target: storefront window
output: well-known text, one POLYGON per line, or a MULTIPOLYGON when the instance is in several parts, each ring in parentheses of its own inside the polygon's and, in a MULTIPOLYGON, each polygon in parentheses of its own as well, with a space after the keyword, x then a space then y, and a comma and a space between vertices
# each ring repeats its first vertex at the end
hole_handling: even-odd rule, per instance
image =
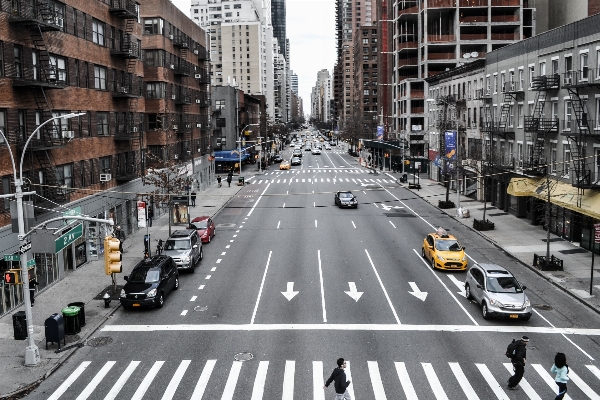
POLYGON ((509 206, 511 210, 517 211, 518 209, 518 200, 517 196, 513 196, 511 195, 509 196, 510 200, 510 204, 509 206))

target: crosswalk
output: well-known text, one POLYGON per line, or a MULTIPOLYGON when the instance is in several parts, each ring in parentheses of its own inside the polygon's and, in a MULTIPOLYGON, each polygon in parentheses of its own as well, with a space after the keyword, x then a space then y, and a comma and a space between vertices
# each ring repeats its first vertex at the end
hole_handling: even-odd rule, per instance
MULTIPOLYGON (((176 399, 214 399, 229 400, 245 398, 253 400, 282 398, 286 400, 301 399, 323 400, 330 397, 334 390, 324 391, 322 387, 333 366, 320 361, 306 363, 290 360, 271 362, 265 360, 245 362, 210 360, 152 361, 147 362, 133 361, 128 363, 83 361, 50 396, 48 400, 69 399, 83 400, 88 399, 148 398, 165 400, 176 399)), ((382 400, 404 398, 414 400, 460 398, 470 400, 509 399, 506 381, 512 373, 512 365, 508 363, 497 363, 493 364, 448 362, 444 363, 412 362, 347 361, 346 378, 352 382, 348 390, 354 399, 382 400)), ((519 398, 537 400, 553 398, 557 387, 547 367, 540 364, 532 364, 527 367, 526 377, 521 381, 519 398)), ((600 400, 600 369, 592 364, 570 369, 569 395, 564 398, 600 400)))
POLYGON ((352 183, 360 186, 392 184, 397 183, 395 179, 384 175, 378 178, 372 178, 361 176, 359 179, 358 174, 365 174, 362 170, 337 170, 316 169, 312 170, 280 171, 266 173, 261 176, 257 176, 247 179, 254 184, 282 184, 303 183, 309 183, 313 184, 320 183, 352 183), (330 172, 341 173, 357 174, 357 177, 323 176, 315 175, 323 172, 328 173, 330 172))

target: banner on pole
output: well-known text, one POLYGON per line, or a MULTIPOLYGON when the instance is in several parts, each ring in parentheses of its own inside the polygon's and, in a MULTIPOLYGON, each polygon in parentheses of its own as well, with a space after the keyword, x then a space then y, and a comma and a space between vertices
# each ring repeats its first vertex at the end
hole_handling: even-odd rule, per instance
POLYGON ((595 232, 595 243, 600 243, 600 223, 596 224, 594 224, 595 232))

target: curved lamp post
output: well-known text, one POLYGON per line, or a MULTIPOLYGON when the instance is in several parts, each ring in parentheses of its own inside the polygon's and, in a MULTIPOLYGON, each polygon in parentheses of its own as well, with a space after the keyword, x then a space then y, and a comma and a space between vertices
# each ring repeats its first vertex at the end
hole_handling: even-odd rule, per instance
POLYGON ((260 126, 260 124, 248 124, 244 126, 241 131, 239 141, 239 151, 240 163, 239 161, 240 177, 242 174, 242 137, 243 133, 247 127, 252 126, 260 126))
MULTIPOLYGON (((19 168, 19 178, 17 179, 16 167, 12 151, 7 139, 1 129, 0 132, 8 148, 13 168, 13 173, 15 184, 15 192, 14 197, 16 198, 17 206, 18 230, 19 228, 18 238, 21 249, 26 249, 26 244, 27 236, 25 232, 23 209, 23 195, 35 194, 35 192, 29 192, 23 193, 22 189, 23 179, 23 163, 26 149, 34 135, 46 124, 57 119, 68 119, 86 114, 84 113, 71 113, 51 118, 39 125, 30 135, 23 148, 19 168)), ((25 309, 27 328, 27 345, 25 351, 25 366, 34 366, 38 364, 40 360, 39 349, 35 343, 33 336, 34 332, 33 328, 31 304, 29 293, 29 283, 27 265, 27 256, 29 249, 20 255, 21 271, 23 286, 25 309)))

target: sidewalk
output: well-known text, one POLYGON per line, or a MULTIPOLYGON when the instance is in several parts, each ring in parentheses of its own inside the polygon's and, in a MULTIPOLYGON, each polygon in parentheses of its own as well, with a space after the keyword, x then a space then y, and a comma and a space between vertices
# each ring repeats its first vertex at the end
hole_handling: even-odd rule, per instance
MULTIPOLYGON (((439 210, 457 219, 461 223, 499 247, 542 277, 568 293, 600 314, 600 297, 595 295, 589 295, 591 261, 592 257, 591 252, 561 238, 553 234, 550 235, 550 244, 551 255, 563 260, 563 271, 541 271, 533 266, 534 253, 542 256, 546 256, 546 247, 547 233, 541 225, 535 226, 531 224, 529 220, 517 217, 487 204, 486 218, 495 224, 495 229, 488 231, 477 231, 472 228, 474 219, 483 220, 483 202, 477 201, 465 196, 460 196, 460 205, 469 209, 470 218, 456 218, 456 208, 439 210)), ((437 207, 439 200, 445 200, 446 188, 438 182, 421 177, 420 181, 421 189, 408 189, 413 193, 417 196, 437 207)), ((594 293, 600 293, 600 274, 595 267, 594 279, 594 293)), ((379 172, 379 174, 394 177, 399 182, 402 173, 379 172)), ((455 203, 457 198, 456 191, 451 190, 449 199, 455 203)), ((412 182, 413 176, 409 174, 408 181, 412 182)), ((408 182, 400 185, 408 188, 408 182)))
MULTIPOLYGON (((110 277, 104 274, 104 263, 101 255, 98 260, 89 262, 76 270, 67 272, 64 279, 55 283, 36 296, 35 305, 32 310, 35 342, 39 348, 41 361, 36 367, 24 367, 24 358, 27 341, 14 340, 12 314, 24 310, 23 305, 0 318, 0 399, 17 399, 27 394, 29 388, 33 388, 67 360, 81 344, 94 345, 93 337, 96 331, 109 319, 119 306, 118 294, 111 296, 112 300, 109 308, 105 308, 102 298, 107 289, 112 288, 110 277), (61 344, 61 352, 57 352, 58 345, 51 343, 46 351, 44 320, 54 313, 60 313, 62 309, 72 302, 85 302, 85 325, 79 334, 66 336, 66 346, 61 344)), ((237 185, 239 173, 234 174, 232 184, 228 187, 225 174, 221 174, 223 187, 219 188, 216 183, 202 192, 198 192, 195 208, 190 207, 190 215, 191 219, 201 215, 215 216, 242 187, 237 185)), ((134 266, 143 256, 143 238, 147 231, 144 227, 128 236, 124 242, 123 272, 117 276, 117 285, 124 285, 123 276, 129 274, 134 266)), ((153 220, 153 225, 148 230, 152 239, 152 252, 154 253, 157 238, 168 239, 168 221, 167 214, 153 220)), ((243 174, 247 177, 257 174, 257 166, 245 164, 243 174)), ((173 225, 173 230, 182 228, 173 225)))

